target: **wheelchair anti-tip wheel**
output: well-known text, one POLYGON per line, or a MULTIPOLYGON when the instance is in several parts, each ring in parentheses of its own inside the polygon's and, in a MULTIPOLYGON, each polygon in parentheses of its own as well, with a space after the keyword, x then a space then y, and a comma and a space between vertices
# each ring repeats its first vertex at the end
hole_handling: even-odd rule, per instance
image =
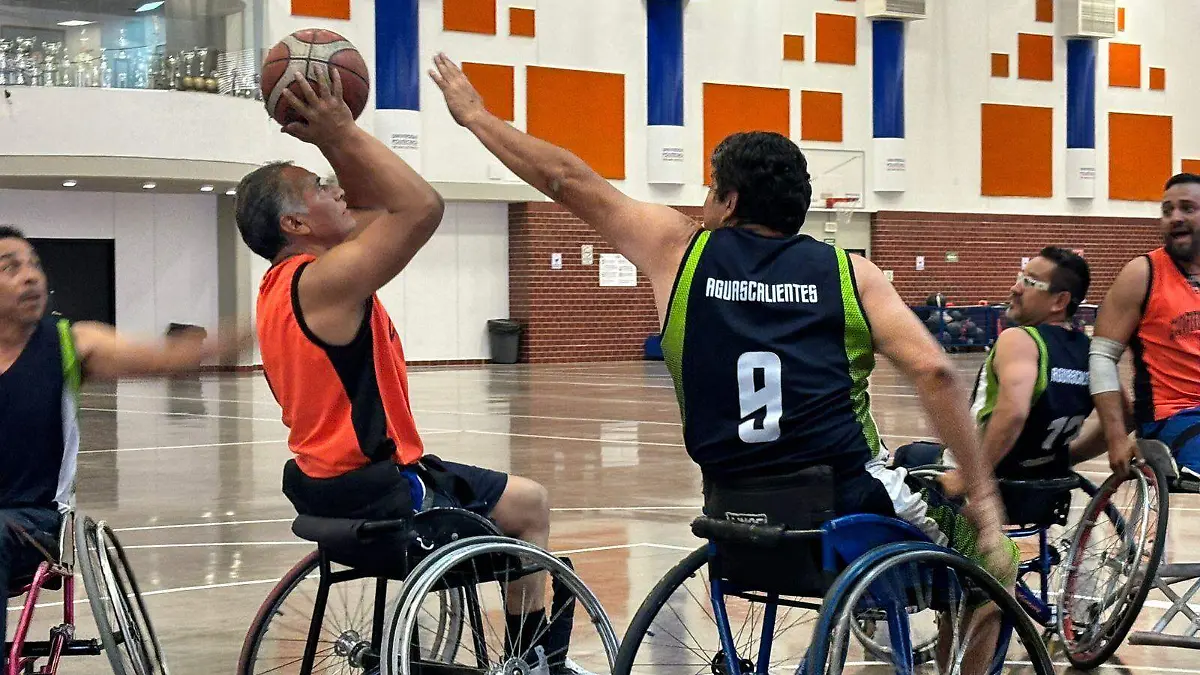
MULTIPOLYGON (((412 570, 399 597, 385 635, 382 665, 382 675, 407 675, 428 662, 426 645, 418 628, 430 596, 447 591, 463 592, 465 614, 457 635, 443 637, 442 657, 432 664, 438 672, 473 673, 521 673, 540 672, 540 666, 569 663, 576 669, 603 675, 611 673, 619 642, 599 601, 566 562, 527 542, 496 536, 469 537, 435 550, 412 570), (505 618, 514 597, 519 608, 532 601, 533 594, 540 594, 546 601, 545 624, 530 625, 529 645, 521 644, 525 652, 514 648, 515 637, 508 634, 505 618), (504 592, 518 582, 534 586, 529 597, 514 590, 507 599, 504 592)), ((527 615, 519 610, 512 614, 522 618, 527 615)))
POLYGON ((1157 469, 1137 459, 1125 480, 1113 475, 1106 480, 1086 507, 1064 564, 1065 572, 1057 603, 1058 631, 1063 640, 1067 658, 1078 669, 1096 668, 1114 654, 1131 628, 1154 582, 1165 548, 1168 521, 1168 495, 1157 469))
POLYGON ((81 575, 104 651, 116 675, 155 675, 168 673, 161 648, 125 553, 112 529, 103 521, 99 523, 77 512, 74 532, 77 568, 81 575))

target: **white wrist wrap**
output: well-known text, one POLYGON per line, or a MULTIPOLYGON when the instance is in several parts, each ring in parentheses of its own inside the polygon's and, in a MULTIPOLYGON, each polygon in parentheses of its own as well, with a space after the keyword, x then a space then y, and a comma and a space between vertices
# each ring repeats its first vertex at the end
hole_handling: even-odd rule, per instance
POLYGON ((1121 390, 1118 371, 1118 362, 1126 346, 1119 342, 1101 337, 1092 337, 1089 352, 1089 370, 1090 392, 1093 395, 1121 390))

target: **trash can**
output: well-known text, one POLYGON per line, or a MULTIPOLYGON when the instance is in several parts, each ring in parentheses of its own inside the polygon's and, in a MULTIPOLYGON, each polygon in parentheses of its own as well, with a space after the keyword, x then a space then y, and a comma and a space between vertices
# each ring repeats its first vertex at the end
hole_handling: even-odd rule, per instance
POLYGON ((487 321, 487 325, 491 358, 492 363, 513 364, 518 362, 519 346, 519 340, 521 332, 521 325, 513 319, 493 319, 487 321))
POLYGON ((664 360, 661 344, 662 335, 658 334, 653 334, 646 338, 643 346, 644 356, 644 360, 655 360, 660 361, 664 360))

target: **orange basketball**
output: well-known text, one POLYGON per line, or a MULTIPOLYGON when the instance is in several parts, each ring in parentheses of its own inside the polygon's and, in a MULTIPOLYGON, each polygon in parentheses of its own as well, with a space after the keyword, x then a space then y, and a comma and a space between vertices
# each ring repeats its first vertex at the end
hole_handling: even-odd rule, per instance
POLYGON ((335 32, 323 29, 303 29, 289 35, 272 47, 265 58, 262 69, 261 89, 268 113, 282 125, 304 120, 281 94, 287 87, 303 101, 304 96, 298 83, 291 79, 291 71, 298 70, 305 74, 314 90, 319 92, 318 83, 322 73, 328 74, 330 66, 338 68, 343 88, 343 98, 356 120, 365 108, 370 89, 369 73, 364 59, 351 42, 335 32))

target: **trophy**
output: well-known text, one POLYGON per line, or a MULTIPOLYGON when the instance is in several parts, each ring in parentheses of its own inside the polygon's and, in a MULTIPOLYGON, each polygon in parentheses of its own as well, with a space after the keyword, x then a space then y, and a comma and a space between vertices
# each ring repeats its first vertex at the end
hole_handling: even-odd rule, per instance
POLYGON ((191 90, 195 88, 195 62, 196 54, 195 50, 187 50, 182 52, 182 65, 183 75, 180 88, 183 90, 191 90))
POLYGON ((118 50, 112 63, 113 72, 113 77, 112 86, 119 88, 128 88, 130 81, 130 61, 127 49, 128 43, 125 33, 125 28, 119 29, 118 50))
POLYGON ((61 84, 59 80, 59 61, 58 57, 63 47, 62 42, 42 43, 41 82, 43 86, 57 86, 61 84))
POLYGON ((34 73, 33 67, 32 50, 35 40, 36 39, 27 37, 16 37, 17 51, 17 56, 15 64, 16 72, 16 81, 12 84, 23 85, 31 85, 34 73))
POLYGON ((14 43, 10 40, 0 39, 0 85, 11 84, 13 63, 11 53, 14 43))

